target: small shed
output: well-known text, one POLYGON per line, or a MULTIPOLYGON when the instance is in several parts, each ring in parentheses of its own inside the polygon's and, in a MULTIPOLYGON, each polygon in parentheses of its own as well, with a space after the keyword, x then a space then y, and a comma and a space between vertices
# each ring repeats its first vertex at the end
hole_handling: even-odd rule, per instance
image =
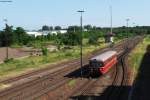
POLYGON ((105 37, 105 43, 115 42, 114 41, 114 39, 113 39, 115 35, 115 33, 107 32, 109 33, 106 33, 104 37, 105 37))

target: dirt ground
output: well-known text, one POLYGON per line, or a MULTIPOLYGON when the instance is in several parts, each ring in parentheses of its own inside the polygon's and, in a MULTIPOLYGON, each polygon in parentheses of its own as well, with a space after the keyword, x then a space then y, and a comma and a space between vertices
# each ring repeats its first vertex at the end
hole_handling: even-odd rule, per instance
MULTIPOLYGON (((17 58, 27 56, 29 55, 29 52, 25 52, 19 49, 9 48, 8 51, 9 58, 17 58)), ((6 57, 6 48, 4 47, 2 48, 0 48, 0 62, 2 62, 6 57)))

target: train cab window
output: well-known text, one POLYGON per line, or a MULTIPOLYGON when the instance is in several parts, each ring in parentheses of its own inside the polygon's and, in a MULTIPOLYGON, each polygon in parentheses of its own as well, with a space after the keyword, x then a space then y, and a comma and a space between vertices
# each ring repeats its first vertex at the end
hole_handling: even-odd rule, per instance
POLYGON ((99 67, 103 67, 103 65, 100 61, 98 64, 99 67))
POLYGON ((101 62, 99 62, 95 60, 94 60, 90 62, 90 66, 93 67, 97 68, 102 67, 103 67, 103 63, 101 62))

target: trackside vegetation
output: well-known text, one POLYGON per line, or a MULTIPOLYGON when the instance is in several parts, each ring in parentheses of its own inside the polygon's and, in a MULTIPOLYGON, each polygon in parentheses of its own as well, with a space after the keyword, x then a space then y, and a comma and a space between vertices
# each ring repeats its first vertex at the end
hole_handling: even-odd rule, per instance
MULTIPOLYGON (((69 27, 63 30, 67 30, 67 33, 65 34, 51 34, 40 36, 35 37, 33 36, 29 36, 26 32, 22 27, 13 28, 13 26, 10 26, 6 24, 6 26, 4 30, 0 31, 0 47, 10 46, 12 47, 31 46, 37 48, 37 47, 40 48, 43 46, 43 43, 47 42, 58 46, 58 48, 64 45, 72 45, 70 46, 79 45, 80 43, 80 27, 78 26, 67 26, 69 27)), ((108 33, 110 32, 110 28, 103 28, 89 25, 85 25, 84 28, 84 32, 82 33, 83 37, 84 38, 88 39, 89 43, 90 44, 94 44, 94 45, 98 43, 98 39, 101 37, 103 37, 108 33)), ((113 29, 113 31, 118 39, 121 39, 128 36, 133 36, 143 34, 150 34, 150 27, 146 26, 142 26, 130 27, 128 29, 128 34, 126 30, 127 29, 124 25, 123 27, 118 27, 113 29)), ((38 30, 39 32, 43 31, 47 31, 58 30, 63 29, 59 26, 57 26, 54 28, 51 26, 43 26, 42 29, 38 30)))
MULTIPOLYGON (((19 59, 15 59, 10 61, 9 62, 0 64, 0 79, 8 77, 14 76, 28 72, 28 71, 40 69, 48 66, 49 65, 50 65, 73 59, 81 57, 80 56, 80 47, 78 46, 74 46, 72 49, 56 51, 54 52, 48 52, 47 54, 47 50, 43 49, 43 51, 44 55, 42 56, 30 56, 26 58, 19 59)), ((89 45, 83 46, 83 50, 85 56, 86 55, 93 51, 97 49, 103 48, 107 45, 104 42, 100 45, 95 46, 89 45)))
POLYGON ((135 75, 136 75, 141 64, 141 62, 145 53, 146 53, 147 47, 149 44, 150 46, 150 35, 149 35, 147 36, 146 36, 142 42, 136 46, 137 47, 133 50, 132 51, 129 56, 128 61, 129 59, 129 64, 133 70, 134 74, 135 75))
MULTIPOLYGON (((49 65, 58 63, 72 59, 79 58, 80 56, 80 42, 81 37, 80 28, 79 26, 70 26, 64 30, 67 30, 67 33, 63 34, 60 33, 56 34, 51 34, 39 36, 36 37, 28 35, 25 30, 21 27, 13 28, 13 26, 10 26, 6 24, 6 26, 4 30, 0 31, 0 47, 4 47, 9 46, 9 47, 18 48, 27 47, 32 48, 37 50, 41 49, 42 55, 36 56, 30 55, 29 57, 18 59, 8 59, 4 60, 7 62, 0 64, 0 79, 3 78, 14 76, 33 70, 35 70, 43 68, 48 66, 49 65), (54 46, 58 49, 57 50, 50 52, 48 49, 49 46, 54 46)), ((103 28, 89 25, 85 25, 83 29, 85 30, 82 34, 83 40, 83 54, 86 55, 97 49, 103 48, 108 45, 105 42, 104 38, 108 32, 109 34, 110 28, 103 28)), ((115 34, 115 42, 119 41, 124 38, 128 36, 132 36, 144 34, 150 34, 150 28, 148 27, 130 27, 127 35, 126 28, 126 27, 122 27, 114 28, 113 31, 115 34)), ((59 30, 63 29, 59 26, 56 26, 55 28, 51 26, 44 26, 38 31, 46 31, 59 30)))

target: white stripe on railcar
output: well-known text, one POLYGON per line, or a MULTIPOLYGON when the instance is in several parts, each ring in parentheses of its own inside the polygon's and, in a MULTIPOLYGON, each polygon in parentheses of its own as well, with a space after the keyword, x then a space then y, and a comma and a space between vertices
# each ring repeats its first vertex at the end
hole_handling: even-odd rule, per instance
POLYGON ((108 59, 114 55, 118 54, 117 53, 116 51, 107 51, 99 55, 92 58, 91 59, 91 60, 95 60, 104 62, 108 59))

